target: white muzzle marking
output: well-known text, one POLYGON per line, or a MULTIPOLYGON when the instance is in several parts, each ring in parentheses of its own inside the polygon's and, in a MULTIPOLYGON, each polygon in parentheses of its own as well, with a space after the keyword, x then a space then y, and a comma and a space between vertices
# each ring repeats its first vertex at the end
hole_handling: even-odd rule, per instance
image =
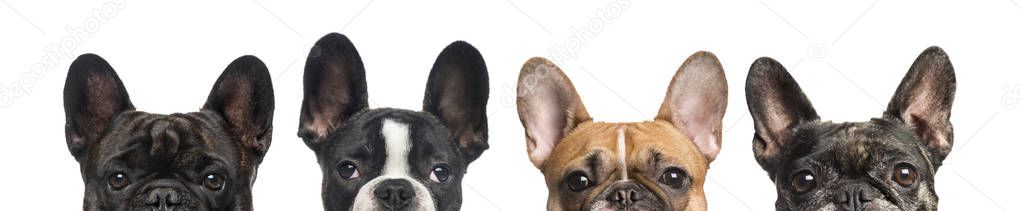
POLYGON ((411 183, 415 196, 412 203, 407 209, 412 210, 435 211, 436 207, 429 190, 418 180, 413 178, 409 173, 411 167, 408 161, 408 154, 412 145, 410 138, 410 134, 408 125, 388 119, 385 119, 381 128, 381 133, 384 137, 387 156, 380 176, 371 180, 366 184, 360 188, 353 205, 352 210, 360 211, 363 210, 383 210, 373 193, 377 185, 383 181, 390 179, 401 179, 406 180, 411 183))

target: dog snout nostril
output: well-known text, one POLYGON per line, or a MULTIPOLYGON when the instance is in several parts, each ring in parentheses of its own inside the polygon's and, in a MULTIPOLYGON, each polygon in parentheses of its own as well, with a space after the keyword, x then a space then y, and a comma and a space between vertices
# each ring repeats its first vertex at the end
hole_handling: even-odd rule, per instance
POLYGON ((843 204, 848 203, 850 199, 850 198, 846 191, 845 193, 842 193, 837 196, 837 202, 843 204))
POLYGON ((631 192, 630 190, 630 195, 629 195, 632 201, 640 201, 645 199, 645 196, 641 193, 637 191, 633 190, 631 192))
POLYGON ((609 200, 613 203, 620 207, 624 208, 625 207, 629 207, 633 205, 637 202, 644 200, 645 196, 639 191, 634 188, 628 187, 616 190, 610 195, 609 200))
POLYGON ((872 191, 873 189, 866 187, 856 185, 846 190, 837 197, 837 200, 843 209, 844 210, 860 210, 864 209, 865 205, 871 201, 876 198, 876 193, 872 191))
POLYGON ((393 209, 405 208, 410 204, 415 196, 415 193, 411 183, 406 180, 400 179, 392 179, 381 182, 375 189, 374 194, 380 204, 386 208, 393 209))
POLYGON ((859 192, 860 196, 859 197, 860 201, 865 202, 867 202, 872 201, 875 197, 876 199, 876 194, 868 191, 861 191, 859 192))
POLYGON ((167 211, 174 210, 174 208, 181 204, 181 197, 176 191, 171 188, 156 188, 151 190, 148 195, 145 199, 145 204, 149 206, 151 210, 162 211, 167 211))

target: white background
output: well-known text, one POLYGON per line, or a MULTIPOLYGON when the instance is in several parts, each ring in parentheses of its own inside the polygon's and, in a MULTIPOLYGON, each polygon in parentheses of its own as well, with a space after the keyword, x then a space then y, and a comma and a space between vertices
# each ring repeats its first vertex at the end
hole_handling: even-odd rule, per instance
POLYGON ((440 50, 454 40, 466 40, 478 48, 486 60, 491 78, 490 117, 490 149, 471 165, 464 183, 464 210, 544 210, 547 192, 541 175, 526 158, 524 136, 514 105, 514 87, 521 64, 534 55, 555 59, 575 84, 591 114, 602 121, 638 121, 650 119, 658 109, 671 76, 685 58, 697 50, 711 50, 721 59, 730 85, 730 102, 724 122, 723 150, 711 167, 705 193, 711 210, 771 210, 776 196, 772 183, 754 160, 751 151, 752 125, 743 93, 746 74, 753 59, 766 55, 781 61, 802 86, 823 118, 838 121, 860 121, 880 115, 911 62, 926 46, 939 45, 949 53, 957 73, 958 89, 952 117, 957 136, 950 157, 937 174, 936 185, 942 210, 1021 210, 1018 198, 1022 104, 1022 50, 1022 1, 842 1, 838 2, 757 0, 657 3, 652 1, 612 0, 562 2, 509 0, 469 1, 325 1, 307 2, 258 0, 165 2, 0 0, 0 86, 0 210, 75 210, 81 207, 83 188, 78 165, 66 149, 61 92, 69 63, 79 54, 93 52, 105 57, 121 76, 135 105, 141 110, 158 113, 195 111, 201 106, 215 79, 232 59, 245 54, 257 55, 269 66, 276 93, 275 136, 254 188, 255 207, 260 210, 321 210, 319 170, 314 156, 296 135, 304 60, 312 43, 327 32, 342 32, 351 38, 365 60, 372 107, 419 108, 428 71, 440 50), (573 56, 559 56, 552 49, 571 52, 573 56), (55 50, 69 52, 67 56, 53 58, 55 50), (50 57, 54 65, 36 65, 50 57))

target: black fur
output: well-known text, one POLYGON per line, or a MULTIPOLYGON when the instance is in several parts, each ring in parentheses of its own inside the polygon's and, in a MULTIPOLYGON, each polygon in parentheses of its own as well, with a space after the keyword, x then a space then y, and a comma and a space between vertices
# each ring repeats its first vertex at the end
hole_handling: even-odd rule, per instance
POLYGON ((466 42, 458 41, 451 44, 439 55, 430 73, 423 102, 423 112, 389 108, 369 109, 368 104, 365 71, 358 53, 349 39, 344 35, 332 33, 320 39, 312 49, 306 63, 305 74, 305 94, 298 134, 316 154, 323 174, 323 202, 326 210, 347 210, 351 209, 360 190, 370 181, 380 176, 387 158, 386 143, 381 134, 382 121, 389 120, 408 125, 412 144, 408 156, 410 177, 427 188, 436 210, 458 210, 461 205, 461 180, 469 164, 488 148, 487 142, 486 105, 489 91, 488 76, 485 64, 479 52, 466 42), (359 178, 342 178, 338 172, 340 164, 351 162, 358 164, 359 178), (449 167, 451 179, 442 183, 431 181, 430 175, 436 166, 449 167))
POLYGON ((753 141, 753 150, 757 160, 777 187, 776 210, 814 210, 828 208, 839 210, 860 209, 905 210, 935 210, 938 200, 933 187, 933 177, 942 160, 948 155, 954 137, 949 117, 955 89, 954 70, 946 54, 940 48, 932 47, 921 53, 906 75, 883 116, 864 122, 836 123, 822 121, 795 81, 778 62, 766 57, 758 59, 751 67, 746 84, 747 101, 755 123, 756 132, 753 141), (893 179, 899 165, 907 165, 914 169, 918 176, 909 186, 900 185, 893 179), (794 191, 793 181, 804 172, 811 173, 817 185, 805 192, 794 191))
POLYGON ((71 153, 79 162, 85 184, 84 210, 149 210, 159 208, 179 210, 252 210, 251 189, 258 165, 269 146, 273 106, 273 91, 268 72, 262 62, 251 56, 240 57, 229 65, 214 87, 202 111, 164 115, 135 111, 119 78, 106 61, 94 54, 84 54, 74 61, 70 68, 64 90, 67 141, 71 153), (211 175, 223 182, 219 188, 207 188, 205 181, 211 175), (124 175, 126 183, 115 182, 114 175, 124 175))

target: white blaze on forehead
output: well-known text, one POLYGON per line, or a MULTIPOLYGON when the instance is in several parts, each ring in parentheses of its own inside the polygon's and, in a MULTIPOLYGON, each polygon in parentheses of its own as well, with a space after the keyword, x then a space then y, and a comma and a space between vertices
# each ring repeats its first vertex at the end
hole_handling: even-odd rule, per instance
POLYGON ((391 179, 401 179, 410 182, 415 195, 412 204, 408 206, 410 210, 433 211, 437 210, 435 204, 429 189, 410 174, 409 154, 412 144, 410 137, 409 125, 389 119, 385 119, 382 125, 380 133, 383 135, 386 147, 386 157, 383 169, 381 175, 371 180, 361 187, 355 199, 351 210, 382 210, 383 208, 379 206, 378 197, 374 197, 374 190, 381 182, 391 179))
POLYGON ((384 137, 387 155, 382 173, 384 175, 407 176, 410 167, 408 163, 408 155, 411 146, 408 125, 388 119, 383 121, 381 132, 384 137))
POLYGON ((629 180, 628 176, 627 155, 626 150, 625 127, 624 126, 617 128, 617 145, 618 155, 620 163, 621 180, 629 180))

